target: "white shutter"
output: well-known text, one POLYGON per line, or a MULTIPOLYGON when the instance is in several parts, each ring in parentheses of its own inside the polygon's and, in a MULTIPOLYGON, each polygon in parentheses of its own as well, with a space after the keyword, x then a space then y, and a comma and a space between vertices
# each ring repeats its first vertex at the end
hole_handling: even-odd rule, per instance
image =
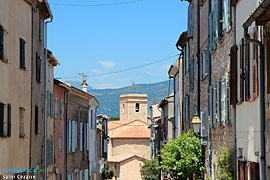
POLYGON ((213 89, 213 126, 215 129, 217 122, 216 123, 217 119, 216 116, 217 118, 216 108, 217 110, 216 102, 216 98, 217 94, 216 91, 217 93, 216 84, 214 84, 213 89))
POLYGON ((201 141, 202 145, 206 145, 205 136, 206 138, 206 113, 205 112, 201 112, 201 118, 200 116, 201 120, 201 137, 202 137, 201 141))
POLYGON ((228 125, 229 123, 229 109, 228 111, 229 107, 229 103, 228 90, 228 76, 226 73, 225 77, 224 82, 225 80, 225 124, 228 125))
POLYGON ((210 110, 209 119, 210 117, 209 122, 210 120, 208 127, 209 125, 209 130, 212 126, 213 122, 213 102, 212 104, 213 100, 212 101, 213 94, 213 90, 212 86, 210 86, 209 91, 209 98, 210 106, 210 110))

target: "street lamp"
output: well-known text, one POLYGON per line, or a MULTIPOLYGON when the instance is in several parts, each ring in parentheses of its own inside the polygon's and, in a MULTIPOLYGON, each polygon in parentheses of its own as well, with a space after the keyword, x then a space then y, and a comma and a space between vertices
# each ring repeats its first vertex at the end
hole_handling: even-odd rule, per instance
POLYGON ((192 122, 194 133, 199 134, 201 127, 201 121, 198 115, 196 113, 193 117, 192 122))

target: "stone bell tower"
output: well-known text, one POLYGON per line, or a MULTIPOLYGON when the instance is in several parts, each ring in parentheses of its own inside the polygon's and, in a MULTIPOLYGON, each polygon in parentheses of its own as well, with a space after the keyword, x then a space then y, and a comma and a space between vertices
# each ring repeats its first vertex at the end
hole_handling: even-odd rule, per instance
POLYGON ((127 94, 125 95, 120 95, 120 120, 141 120, 147 123, 147 115, 148 107, 147 98, 147 94, 127 94))

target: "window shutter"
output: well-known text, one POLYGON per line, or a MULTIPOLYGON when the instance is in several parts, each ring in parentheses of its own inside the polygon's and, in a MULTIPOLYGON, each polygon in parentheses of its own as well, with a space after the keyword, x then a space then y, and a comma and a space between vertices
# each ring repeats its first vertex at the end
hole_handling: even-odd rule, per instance
POLYGON ((229 16, 230 18, 229 13, 229 8, 230 10, 229 4, 229 0, 223 0, 223 30, 225 33, 228 32, 229 24, 229 16))
POLYGON ((80 123, 80 151, 84 150, 83 149, 83 123, 80 123))
POLYGON ((217 101, 216 103, 217 97, 217 85, 216 83, 213 87, 213 128, 217 127, 217 101))
POLYGON ((217 96, 216 95, 217 99, 216 102, 217 104, 216 103, 217 107, 217 126, 220 126, 220 81, 217 81, 217 92, 216 90, 217 96))
POLYGON ((20 39, 20 68, 26 69, 25 68, 25 42, 21 37, 20 39))
POLYGON ((188 33, 188 38, 192 37, 193 35, 193 26, 194 22, 193 18, 194 20, 193 15, 193 6, 190 4, 188 8, 188 31, 187 35, 188 33))
POLYGON ((80 180, 82 180, 82 171, 80 171, 80 180))
POLYGON ((202 80, 204 76, 204 74, 203 69, 204 71, 203 67, 204 63, 203 58, 203 53, 201 53, 200 56, 200 79, 202 80))
POLYGON ((35 133, 38 134, 38 118, 39 120, 38 113, 38 106, 35 106, 35 133))
POLYGON ((71 121, 72 120, 69 120, 68 125, 68 152, 71 152, 72 141, 71 140, 72 135, 71 132, 72 134, 71 126, 72 128, 71 121))
POLYGON ((186 47, 186 74, 189 70, 189 49, 190 51, 189 46, 189 42, 187 42, 186 47))
POLYGON ((3 137, 4 135, 4 104, 2 103, 0 103, 0 137, 3 137))
POLYGON ((226 109, 226 89, 227 91, 226 87, 226 83, 225 85, 226 81, 225 76, 224 76, 221 81, 221 126, 225 126, 226 109))
POLYGON ((241 39, 240 46, 240 103, 242 103, 244 99, 244 39, 241 39))
POLYGON ((86 123, 84 123, 84 150, 88 149, 87 148, 87 136, 86 138, 87 134, 87 130, 86 123))
POLYGON ((36 79, 39 83, 40 81, 41 71, 40 73, 41 69, 41 59, 38 53, 36 53, 36 79))
POLYGON ((222 36, 222 22, 221 24, 222 16, 222 1, 220 0, 215 0, 214 3, 214 19, 215 17, 214 22, 214 47, 212 48, 216 49, 216 44, 218 43, 222 36))
POLYGON ((245 73, 244 71, 245 75, 245 101, 249 101, 250 99, 250 44, 247 40, 245 43, 245 73))
POLYGON ((72 140, 71 145, 72 143, 71 147, 72 145, 71 149, 72 148, 71 152, 75 152, 75 121, 72 121, 72 140))
POLYGON ((209 129, 212 127, 213 123, 213 97, 212 99, 213 95, 213 89, 211 85, 209 88, 209 100, 210 108, 209 106, 210 110, 210 114, 208 115, 209 117, 209 124, 208 125, 209 129))
POLYGON ((89 177, 88 173, 88 169, 84 169, 86 170, 84 172, 85 180, 89 180, 89 178, 88 175, 89 177))
POLYGON ((58 118, 58 99, 59 98, 55 97, 55 118, 58 118))
POLYGON ((225 75, 225 124, 228 125, 229 123, 229 105, 228 90, 228 77, 229 76, 225 75))
POLYGON ((63 105, 63 101, 64 100, 60 99, 60 117, 61 121, 63 118, 63 109, 64 109, 63 105))
POLYGON ((86 123, 86 150, 89 150, 89 125, 90 124, 86 123))
POLYGON ((78 139, 77 134, 78 136, 77 127, 77 123, 78 122, 74 121, 75 125, 75 132, 74 136, 75 134, 74 141, 75 149, 74 147, 75 151, 76 153, 77 147, 77 137, 78 139))
POLYGON ((0 59, 3 60, 4 60, 4 28, 1 24, 0 26, 0 59))
POLYGON ((205 78, 208 74, 208 59, 209 61, 208 56, 208 50, 207 47, 204 51, 204 76, 205 78))
POLYGON ((54 102, 52 93, 50 93, 50 117, 53 117, 53 104, 54 102))
POLYGON ((7 136, 10 137, 11 137, 11 106, 9 103, 7 107, 8 108, 7 117, 7 122, 8 120, 7 124, 8 128, 7 129, 7 136))
POLYGON ((192 56, 192 60, 190 62, 190 88, 193 89, 194 87, 194 56, 192 56))
POLYGON ((211 53, 213 49, 212 45, 213 47, 213 14, 211 11, 210 14, 208 18, 209 18, 208 22, 209 20, 209 49, 210 53, 211 53))
POLYGON ((58 148, 59 152, 59 156, 61 156, 62 150, 62 143, 61 139, 62 141, 62 136, 60 132, 59 134, 59 143, 58 141, 59 148, 58 146, 59 150, 58 148))
POLYGON ((230 104, 237 104, 237 87, 238 86, 237 71, 238 67, 237 62, 237 45, 231 47, 230 58, 230 104))
POLYGON ((206 145, 205 136, 206 138, 206 113, 205 112, 201 112, 201 118, 200 116, 201 120, 201 137, 202 137, 201 141, 202 145, 206 145))
MULTIPOLYGON (((253 98, 256 98, 258 94, 257 92, 258 90, 258 46, 255 44, 253 44, 253 86, 252 90, 253 94, 253 98)), ((257 39, 257 27, 254 27, 254 39, 257 39)))

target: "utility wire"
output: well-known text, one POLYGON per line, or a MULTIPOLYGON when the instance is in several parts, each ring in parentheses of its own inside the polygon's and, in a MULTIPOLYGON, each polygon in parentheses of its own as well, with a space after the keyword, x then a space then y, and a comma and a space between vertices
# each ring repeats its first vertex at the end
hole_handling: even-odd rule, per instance
MULTIPOLYGON (((162 59, 146 64, 130 68, 121 70, 108 73, 105 73, 92 75, 86 76, 88 77, 92 77, 103 76, 108 75, 115 74, 128 71, 141 68, 155 64, 156 64, 163 61, 170 59, 174 57, 179 56, 179 54, 178 54, 162 59)), ((75 77, 59 77, 56 79, 67 79, 82 78, 77 76, 75 77)))
POLYGON ((132 1, 129 1, 116 3, 102 4, 69 4, 55 3, 51 3, 49 4, 60 6, 67 6, 82 7, 96 7, 109 6, 113 6, 127 4, 136 3, 144 1, 145 0, 136 0, 132 1))

